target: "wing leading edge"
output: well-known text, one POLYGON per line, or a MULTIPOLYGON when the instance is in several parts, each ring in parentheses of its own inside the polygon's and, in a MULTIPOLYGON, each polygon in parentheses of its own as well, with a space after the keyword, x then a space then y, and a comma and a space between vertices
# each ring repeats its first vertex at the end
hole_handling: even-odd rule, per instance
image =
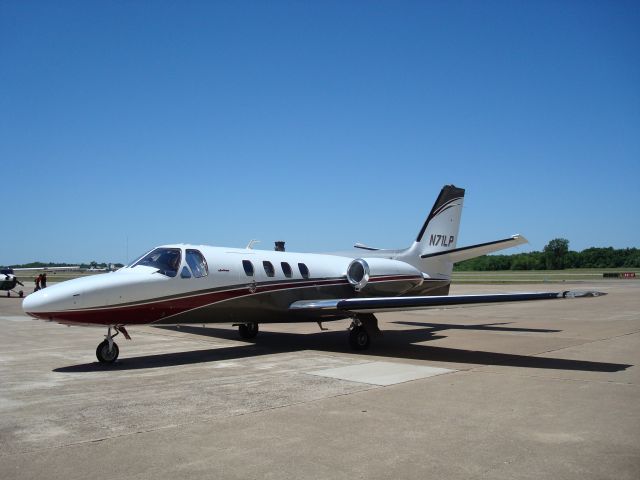
POLYGON ((403 311, 436 308, 443 308, 464 305, 474 305, 523 301, 545 300, 601 296, 607 293, 593 291, 564 291, 558 292, 509 293, 501 294, 462 295, 430 296, 408 297, 383 297, 313 300, 294 301, 288 308, 293 311, 327 313, 332 312, 370 313, 396 311, 403 311))

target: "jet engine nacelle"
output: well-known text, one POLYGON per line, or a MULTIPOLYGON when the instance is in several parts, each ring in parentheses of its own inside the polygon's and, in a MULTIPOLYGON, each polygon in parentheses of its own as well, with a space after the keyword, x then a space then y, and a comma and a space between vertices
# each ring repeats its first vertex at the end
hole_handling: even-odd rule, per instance
POLYGON ((397 295, 407 291, 413 287, 421 285, 423 281, 423 273, 411 265, 401 261, 381 258, 359 258, 352 261, 348 266, 346 276, 348 281, 354 288, 356 292, 365 291, 371 295, 397 295))

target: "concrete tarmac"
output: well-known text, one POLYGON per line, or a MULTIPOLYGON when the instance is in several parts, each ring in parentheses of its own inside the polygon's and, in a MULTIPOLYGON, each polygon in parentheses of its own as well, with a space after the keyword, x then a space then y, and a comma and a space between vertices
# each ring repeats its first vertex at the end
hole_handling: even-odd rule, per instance
POLYGON ((640 479, 640 280, 614 281, 568 285, 459 285, 451 293, 595 289, 609 293, 603 297, 472 307, 379 315, 384 333, 366 353, 355 353, 347 346, 346 321, 325 324, 329 331, 320 332, 316 324, 263 325, 255 343, 240 341, 232 326, 147 327, 129 328, 133 341, 117 338, 121 357, 113 367, 97 364, 94 352, 106 331, 96 328, 67 327, 25 317, 18 298, 0 298, 0 479, 7 479, 196 479, 203 478, 238 479, 426 479, 640 479))

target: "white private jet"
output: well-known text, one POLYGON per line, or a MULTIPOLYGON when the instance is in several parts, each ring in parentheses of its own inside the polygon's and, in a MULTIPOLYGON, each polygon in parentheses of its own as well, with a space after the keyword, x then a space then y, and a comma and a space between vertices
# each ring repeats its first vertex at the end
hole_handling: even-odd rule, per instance
POLYGON ((352 318, 349 340, 352 347, 359 350, 368 348, 372 335, 380 333, 374 313, 468 304, 482 304, 602 295, 598 292, 557 292, 469 295, 448 295, 453 263, 528 242, 519 234, 506 239, 460 248, 456 247, 464 194, 464 189, 449 185, 444 187, 412 245, 403 250, 383 250, 356 244, 354 252, 331 254, 300 253, 178 244, 157 247, 119 271, 66 281, 29 295, 23 302, 24 311, 35 318, 73 325, 98 325, 107 327, 106 339, 97 346, 96 355, 100 362, 111 363, 118 359, 119 349, 113 338, 119 333, 130 339, 125 326, 146 324, 163 325, 229 323, 239 326, 240 337, 247 339, 256 337, 259 323, 317 322, 321 328, 324 321, 352 318))

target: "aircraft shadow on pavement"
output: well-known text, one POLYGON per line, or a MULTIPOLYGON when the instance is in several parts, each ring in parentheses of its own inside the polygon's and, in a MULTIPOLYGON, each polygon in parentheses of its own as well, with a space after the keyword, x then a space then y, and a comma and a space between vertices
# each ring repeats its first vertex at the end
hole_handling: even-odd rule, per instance
POLYGON ((469 325, 465 324, 461 325, 455 324, 444 324, 417 322, 395 321, 394 324, 413 326, 425 327, 429 328, 431 332, 446 330, 464 330, 487 331, 510 332, 550 333, 557 333, 563 331, 556 329, 544 329, 532 328, 510 327, 506 327, 502 325, 508 325, 512 322, 491 323, 487 324, 469 325))
MULTIPOLYGON (((307 350, 408 359, 454 363, 579 371, 615 372, 624 370, 633 365, 523 355, 432 346, 421 343, 447 337, 433 333, 453 329, 548 333, 561 331, 557 330, 504 327, 501 323, 474 325, 465 325, 405 322, 396 323, 423 327, 409 330, 386 330, 381 337, 373 337, 374 345, 367 351, 354 352, 348 345, 346 330, 317 332, 308 334, 261 331, 254 341, 247 341, 244 345, 133 357, 123 357, 112 365, 104 365, 96 362, 59 368, 53 371, 67 373, 144 369, 212 362, 307 350)), ((157 328, 238 341, 237 330, 213 327, 182 326, 178 328, 161 326, 157 328)))

